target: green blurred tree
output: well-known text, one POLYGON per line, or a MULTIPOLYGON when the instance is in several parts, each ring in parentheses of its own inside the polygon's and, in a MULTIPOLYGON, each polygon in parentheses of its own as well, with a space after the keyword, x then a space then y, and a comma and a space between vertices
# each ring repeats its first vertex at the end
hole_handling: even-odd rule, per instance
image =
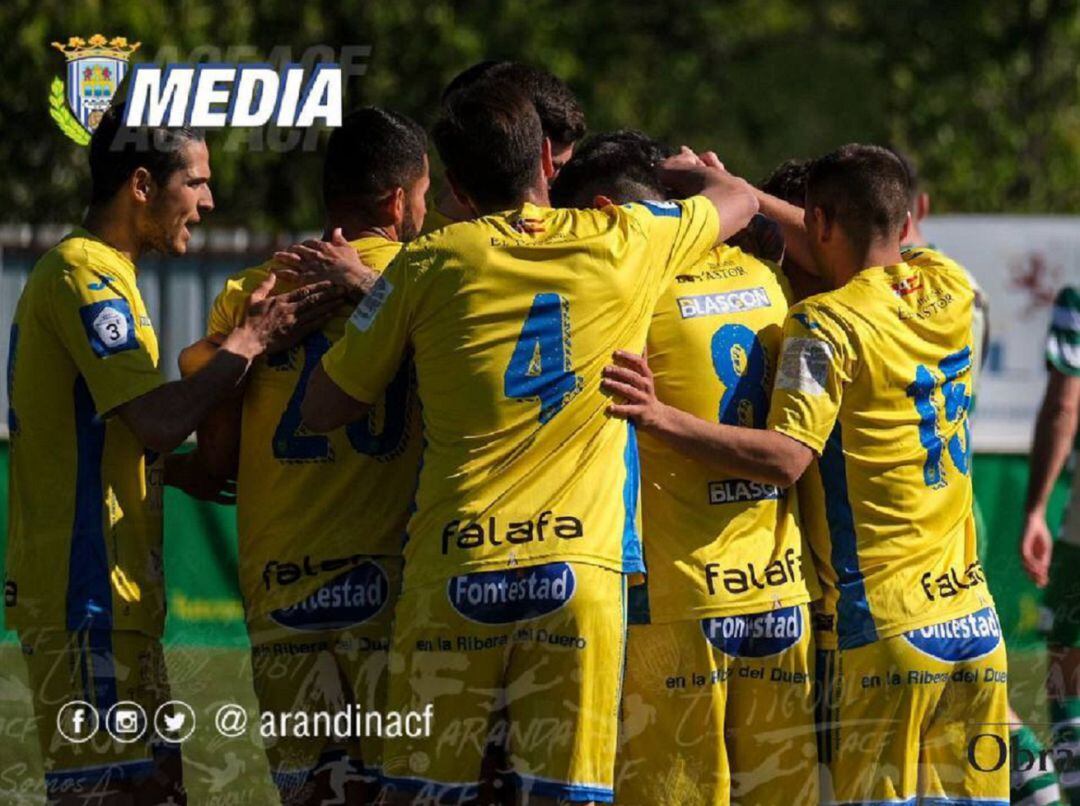
MULTIPOLYGON (((939 211, 1080 212, 1080 80, 1075 55, 1080 49, 1080 11, 1076 0, 911 0, 896 4, 865 0, 719 0, 690 4, 661 0, 646 4, 612 2, 396 0, 392 2, 291 2, 287 0, 186 0, 182 2, 9 0, 0 7, 0 26, 12 37, 2 55, 7 91, 0 99, 0 162, 7 170, 0 192, 4 222, 71 222, 80 215, 87 195, 86 151, 62 136, 48 115, 48 84, 63 71, 63 59, 48 43, 75 35, 121 35, 144 43, 136 58, 208 59, 213 47, 250 46, 249 60, 288 45, 296 58, 310 45, 371 45, 366 74, 350 79, 345 104, 382 103, 431 123, 441 89, 456 72, 481 58, 512 58, 544 65, 566 79, 582 98, 593 131, 633 125, 669 141, 716 149, 732 169, 756 179, 786 157, 814 155, 849 141, 891 142, 903 146, 920 162, 939 211)), ((311 228, 320 225, 318 153, 250 149, 245 136, 220 132, 211 139, 217 208, 212 222, 266 230, 311 228)))

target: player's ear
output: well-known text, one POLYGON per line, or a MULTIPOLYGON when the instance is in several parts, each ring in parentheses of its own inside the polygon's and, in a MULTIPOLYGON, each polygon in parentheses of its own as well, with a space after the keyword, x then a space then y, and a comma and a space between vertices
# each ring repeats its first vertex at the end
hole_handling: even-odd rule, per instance
POLYGON ((915 221, 920 222, 926 218, 929 213, 930 207, 930 201, 929 194, 925 192, 922 192, 917 195, 915 221))
POLYGON ((593 207, 597 209, 601 209, 608 206, 612 206, 614 203, 609 197, 602 195, 596 195, 593 200, 593 207))
POLYGON ((822 207, 814 206, 811 211, 815 222, 815 228, 818 233, 819 240, 823 242, 828 242, 832 237, 832 223, 826 215, 822 207))
POLYGON ((382 213, 386 221, 396 227, 400 227, 404 220, 406 215, 406 194, 404 188, 398 186, 388 193, 383 199, 380 205, 382 209, 382 213))
POLYGON ((906 216, 900 235, 900 243, 902 244, 906 243, 910 240, 913 227, 913 218, 911 212, 909 211, 906 216))
POLYGON ((137 202, 144 203, 148 201, 152 191, 153 180, 149 170, 144 167, 137 167, 128 180, 128 186, 132 195, 137 202))
POLYGON ((552 153, 552 146, 550 138, 545 136, 542 141, 541 156, 541 165, 545 181, 550 182, 556 174, 552 153))

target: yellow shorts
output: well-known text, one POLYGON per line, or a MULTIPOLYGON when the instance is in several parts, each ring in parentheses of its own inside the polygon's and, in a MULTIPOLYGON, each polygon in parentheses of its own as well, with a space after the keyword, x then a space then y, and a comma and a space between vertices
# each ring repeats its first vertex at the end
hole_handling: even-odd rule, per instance
POLYGON ((18 631, 27 668, 39 741, 45 769, 46 791, 50 798, 65 794, 116 792, 149 779, 172 756, 173 774, 179 775, 179 746, 162 741, 154 729, 156 711, 171 699, 168 678, 160 640, 139 632, 90 629, 76 631, 28 628, 18 631))
POLYGON ((406 590, 399 603, 391 657, 388 705, 389 711, 419 711, 433 705, 432 731, 425 737, 385 738, 382 781, 388 788, 412 792, 425 802, 456 803, 475 798, 485 752, 505 753, 514 785, 529 794, 571 801, 612 802, 613 772, 625 644, 625 576, 615 571, 580 563, 552 563, 511 570, 474 573, 450 579, 447 583, 406 590))
POLYGON ((986 608, 975 613, 859 647, 822 653, 818 665, 824 690, 821 752, 826 768, 822 784, 823 802, 854 803, 977 803, 981 806, 1005 806, 1009 800, 1006 649, 994 608, 986 608))
MULTIPOLYGON (((261 712, 278 714, 336 713, 358 706, 361 712, 384 710, 387 659, 394 606, 400 590, 401 562, 399 558, 373 557, 323 585, 318 591, 295 605, 248 621, 251 644, 254 688, 261 712)), ((341 770, 342 780, 374 780, 378 767, 378 738, 365 736, 346 739, 312 735, 291 718, 294 733, 310 735, 280 735, 266 740, 265 747, 273 779, 286 803, 300 795, 317 772, 341 770)))
POLYGON ((621 804, 791 804, 816 803, 818 778, 813 703, 813 683, 809 667, 812 642, 807 607, 802 605, 754 614, 691 620, 672 623, 631 625, 629 630, 615 801, 621 804))

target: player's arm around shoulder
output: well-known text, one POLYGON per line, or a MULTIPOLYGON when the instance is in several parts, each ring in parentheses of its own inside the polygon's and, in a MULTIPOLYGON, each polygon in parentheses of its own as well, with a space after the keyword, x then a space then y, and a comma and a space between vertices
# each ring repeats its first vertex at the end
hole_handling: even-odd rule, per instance
POLYGON ((652 372, 645 357, 619 350, 613 355, 614 362, 603 370, 601 389, 615 399, 606 411, 611 416, 630 421, 641 430, 651 434, 690 458, 710 465, 729 476, 746 478, 783 488, 793 485, 801 476, 813 458, 813 452, 803 443, 786 435, 769 430, 734 426, 707 421, 662 402, 657 398, 652 372))
POLYGON ((711 165, 706 164, 692 152, 684 148, 683 152, 664 161, 660 167, 660 177, 676 196, 687 199, 699 195, 711 204, 719 220, 719 228, 714 242, 708 245, 710 249, 744 229, 759 210, 758 199, 751 185, 744 180, 734 176, 719 166, 718 161, 711 165))
POLYGON ((428 247, 428 241, 439 239, 439 234, 428 236, 400 251, 360 301, 345 327, 345 332, 324 356, 311 375, 301 409, 301 417, 305 427, 314 432, 325 433, 348 424, 364 416, 386 388, 398 370, 410 345, 414 298, 413 286, 427 273, 433 250, 428 247))

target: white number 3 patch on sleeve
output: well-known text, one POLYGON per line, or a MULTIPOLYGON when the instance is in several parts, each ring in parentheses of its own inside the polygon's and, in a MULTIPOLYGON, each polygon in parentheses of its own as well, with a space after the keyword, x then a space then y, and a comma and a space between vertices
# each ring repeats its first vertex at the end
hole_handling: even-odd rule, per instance
POLYGON ((138 346, 133 316, 128 302, 121 298, 97 301, 79 309, 81 319, 92 349, 100 358, 127 350, 134 349, 138 346))
POLYGON ((784 341, 776 381, 778 388, 816 396, 825 394, 829 370, 833 355, 831 344, 818 339, 812 338, 789 338, 784 341))

